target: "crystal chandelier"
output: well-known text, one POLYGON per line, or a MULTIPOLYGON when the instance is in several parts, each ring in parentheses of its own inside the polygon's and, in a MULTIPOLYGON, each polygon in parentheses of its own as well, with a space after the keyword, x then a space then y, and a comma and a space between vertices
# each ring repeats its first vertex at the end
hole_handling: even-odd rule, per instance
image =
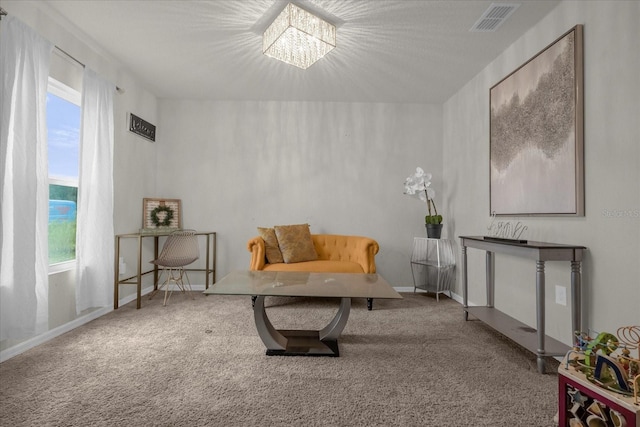
POLYGON ((263 53, 268 56, 303 69, 306 69, 333 49, 336 44, 336 30, 335 26, 325 21, 293 4, 289 3, 273 22, 265 31, 263 35, 263 53))

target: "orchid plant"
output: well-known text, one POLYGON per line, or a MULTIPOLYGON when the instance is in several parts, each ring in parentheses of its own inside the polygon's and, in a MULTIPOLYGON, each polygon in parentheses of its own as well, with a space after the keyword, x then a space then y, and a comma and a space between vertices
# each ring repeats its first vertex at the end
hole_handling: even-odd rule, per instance
POLYGON ((419 198, 422 201, 427 203, 428 213, 425 217, 425 224, 442 224, 442 215, 438 214, 436 206, 433 199, 435 196, 435 190, 430 187, 432 175, 429 173, 425 173, 423 169, 417 166, 415 173, 407 178, 404 183, 405 190, 404 194, 419 198))

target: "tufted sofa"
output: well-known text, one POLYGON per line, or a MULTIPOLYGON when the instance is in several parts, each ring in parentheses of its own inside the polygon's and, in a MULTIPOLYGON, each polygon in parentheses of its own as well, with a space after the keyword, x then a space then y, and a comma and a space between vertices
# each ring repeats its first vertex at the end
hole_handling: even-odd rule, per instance
MULTIPOLYGON (((369 237, 324 234, 310 234, 317 254, 317 260, 289 263, 280 263, 268 264, 266 256, 265 242, 262 237, 254 237, 247 242, 247 249, 251 253, 250 270, 279 271, 326 272, 341 273, 364 273, 371 274, 376 273, 375 256, 379 250, 379 244, 369 237)), ((372 300, 368 298, 368 309, 372 310, 372 300)))
POLYGON ((343 273, 366 273, 371 274, 376 272, 375 257, 379 250, 378 244, 375 240, 365 237, 355 236, 320 234, 312 234, 311 236, 318 258, 317 260, 291 263, 284 263, 268 264, 266 259, 265 242, 261 237, 255 237, 248 241, 247 247, 251 255, 250 270, 281 271, 328 272, 343 273))

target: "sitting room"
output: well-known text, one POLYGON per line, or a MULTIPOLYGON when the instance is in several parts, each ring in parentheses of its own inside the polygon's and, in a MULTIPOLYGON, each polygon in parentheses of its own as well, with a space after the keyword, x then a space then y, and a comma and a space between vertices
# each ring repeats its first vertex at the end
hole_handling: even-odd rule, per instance
POLYGON ((0 411, 3 425, 271 425, 534 426, 575 425, 640 426, 636 362, 623 363, 629 389, 617 394, 592 379, 564 384, 576 353, 593 372, 598 351, 607 364, 624 350, 637 359, 640 322, 640 120, 640 0, 435 1, 421 0, 1 1, 0 220, 0 411), (185 266, 159 261, 170 232, 184 231, 197 242, 196 253, 185 266), (318 342, 329 343, 331 357, 300 357, 318 342), (305 338, 287 346, 300 329, 315 334, 313 345, 305 338), (177 270, 177 279, 162 286, 168 266, 177 270), (288 48, 301 40, 309 52, 288 48), (299 226, 293 239, 285 232, 299 226))

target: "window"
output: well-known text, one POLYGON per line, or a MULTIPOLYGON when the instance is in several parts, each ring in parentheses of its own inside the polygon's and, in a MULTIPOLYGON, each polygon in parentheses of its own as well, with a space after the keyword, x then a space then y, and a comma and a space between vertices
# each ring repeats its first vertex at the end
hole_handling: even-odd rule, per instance
POLYGON ((49 213, 48 232, 49 266, 75 260, 77 197, 79 169, 79 147, 81 112, 80 108, 81 97, 79 92, 50 77, 47 98, 47 125, 48 139, 49 213))

